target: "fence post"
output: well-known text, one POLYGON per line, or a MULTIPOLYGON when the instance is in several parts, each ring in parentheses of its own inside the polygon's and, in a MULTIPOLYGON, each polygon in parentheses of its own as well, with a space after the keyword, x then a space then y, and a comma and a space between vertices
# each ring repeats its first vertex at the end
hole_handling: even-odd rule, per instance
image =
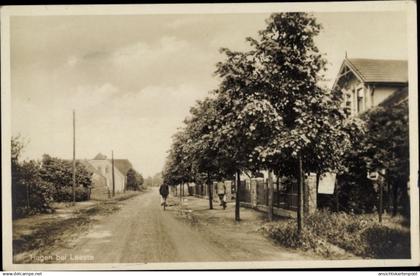
POLYGON ((273 191, 274 193, 273 184, 272 173, 270 169, 268 172, 268 180, 267 178, 268 184, 268 218, 271 222, 273 219, 273 191))
POLYGON ((251 201, 251 204, 254 209, 257 205, 257 179, 256 181, 255 179, 250 182, 251 201))

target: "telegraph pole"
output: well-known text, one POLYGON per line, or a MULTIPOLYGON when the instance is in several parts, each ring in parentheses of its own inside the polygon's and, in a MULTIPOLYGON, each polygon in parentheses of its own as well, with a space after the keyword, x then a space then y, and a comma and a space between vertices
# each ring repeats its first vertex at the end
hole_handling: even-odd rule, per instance
POLYGON ((75 205, 75 197, 76 179, 76 171, 75 154, 75 110, 73 110, 73 184, 72 188, 73 198, 73 205, 75 205))
POLYGON ((114 166, 114 159, 113 150, 112 152, 112 195, 114 198, 115 194, 115 181, 114 166))

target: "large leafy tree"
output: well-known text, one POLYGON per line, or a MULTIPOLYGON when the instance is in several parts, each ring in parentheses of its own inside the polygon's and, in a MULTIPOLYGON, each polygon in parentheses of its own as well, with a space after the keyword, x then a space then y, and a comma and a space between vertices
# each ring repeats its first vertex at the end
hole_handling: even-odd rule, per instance
POLYGON ((321 27, 312 15, 304 13, 280 13, 271 15, 264 30, 260 31, 258 39, 248 38, 252 49, 244 53, 222 49, 227 57, 225 62, 219 63, 217 73, 222 79, 219 95, 224 98, 224 123, 229 143, 223 143, 230 146, 238 169, 249 168, 263 168, 275 171, 279 174, 296 176, 303 185, 303 173, 312 172, 339 171, 343 169, 342 163, 343 155, 353 142, 352 133, 363 132, 362 123, 356 119, 347 119, 347 111, 341 108, 342 94, 338 91, 332 91, 322 88, 319 84, 323 79, 326 61, 315 45, 314 38, 320 31, 321 27))
MULTIPOLYGON (((42 159, 41 166, 41 177, 46 181, 53 183, 57 187, 68 186, 72 186, 72 165, 71 161, 65 160, 58 158, 49 156, 48 154, 44 154, 42 159)), ((86 169, 82 163, 76 161, 76 182, 77 186, 82 186, 87 188, 92 185, 91 177, 91 173, 86 169)))
POLYGON ((409 200, 407 196, 407 183, 409 179, 409 135, 408 112, 408 101, 404 101, 400 103, 388 106, 378 106, 366 114, 365 119, 367 123, 368 130, 362 144, 363 145, 361 155, 364 156, 364 160, 369 166, 369 170, 376 171, 385 170, 386 174, 385 177, 391 189, 387 192, 392 194, 393 208, 393 215, 397 213, 399 202, 402 202, 404 213, 408 215, 409 205, 409 200))
POLYGON ((188 161, 189 155, 187 151, 187 144, 188 138, 186 133, 184 129, 180 129, 173 137, 172 144, 162 173, 163 181, 169 185, 173 186, 178 185, 183 188, 184 183, 192 181, 193 177, 191 173, 191 162, 188 161))
MULTIPOLYGON (((320 31, 321 27, 312 15, 304 13, 281 13, 271 15, 264 30, 260 31, 258 39, 248 38, 251 50, 243 52, 233 51, 225 48, 221 50, 226 56, 225 61, 218 63, 216 73, 221 80, 219 88, 213 92, 213 97, 192 110, 193 118, 187 122, 187 127, 184 134, 189 147, 185 152, 190 154, 190 163, 196 165, 201 171, 205 166, 222 168, 226 174, 234 172, 237 176, 237 193, 239 193, 241 172, 267 169, 281 175, 291 175, 299 178, 301 194, 303 189, 303 173, 310 172, 339 171, 343 169, 342 162, 344 152, 351 146, 354 139, 353 133, 363 133, 363 127, 358 119, 347 119, 347 111, 341 108, 342 96, 339 91, 330 91, 318 85, 323 79, 326 61, 315 45, 314 38, 320 31)), ((239 203, 237 200, 235 218, 239 221, 239 203)), ((298 228, 301 229, 302 217, 299 212, 298 228)))
POLYGON ((40 163, 32 160, 23 162, 19 160, 23 149, 26 143, 20 136, 12 137, 11 142, 12 187, 12 207, 13 205, 12 214, 13 218, 18 218, 23 216, 41 212, 51 212, 52 210, 51 204, 53 200, 53 195, 55 192, 54 186, 52 184, 42 180, 40 176, 40 163))
POLYGON ((261 81, 260 72, 256 69, 255 56, 255 52, 234 52, 227 49, 222 49, 227 58, 225 62, 218 63, 216 73, 222 80, 219 88, 215 93, 218 99, 219 126, 217 128, 217 146, 221 151, 224 157, 220 158, 229 160, 229 166, 236 174, 236 198, 235 219, 240 221, 239 197, 241 186, 241 182, 240 178, 241 172, 248 171, 257 171, 263 168, 265 160, 264 158, 260 159, 253 158, 255 151, 267 149, 273 136, 280 135, 283 128, 283 119, 277 111, 265 92, 266 88, 261 81))
POLYGON ((143 176, 135 170, 131 168, 127 171, 127 176, 126 174, 127 180, 127 189, 131 190, 135 190, 136 191, 141 189, 139 188, 143 185, 144 181, 143 176))

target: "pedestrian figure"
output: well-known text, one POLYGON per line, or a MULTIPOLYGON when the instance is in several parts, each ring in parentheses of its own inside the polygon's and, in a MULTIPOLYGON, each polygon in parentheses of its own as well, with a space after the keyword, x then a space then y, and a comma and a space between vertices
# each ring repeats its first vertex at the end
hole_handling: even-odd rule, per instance
POLYGON ((165 206, 163 207, 165 208, 167 204, 166 203, 167 198, 169 193, 169 187, 166 183, 162 183, 162 184, 159 188, 159 192, 161 196, 161 206, 165 206))
POLYGON ((224 182, 222 181, 220 181, 216 183, 216 191, 218 195, 220 202, 220 206, 222 206, 224 210, 225 208, 226 210, 226 186, 224 182))

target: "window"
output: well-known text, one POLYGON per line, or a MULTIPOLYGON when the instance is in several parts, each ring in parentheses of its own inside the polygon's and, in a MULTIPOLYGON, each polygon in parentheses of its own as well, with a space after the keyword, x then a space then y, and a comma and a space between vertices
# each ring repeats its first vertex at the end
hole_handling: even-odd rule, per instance
POLYGON ((357 113, 363 112, 364 110, 364 94, 363 96, 364 91, 363 88, 359 88, 358 90, 357 88, 357 113))

